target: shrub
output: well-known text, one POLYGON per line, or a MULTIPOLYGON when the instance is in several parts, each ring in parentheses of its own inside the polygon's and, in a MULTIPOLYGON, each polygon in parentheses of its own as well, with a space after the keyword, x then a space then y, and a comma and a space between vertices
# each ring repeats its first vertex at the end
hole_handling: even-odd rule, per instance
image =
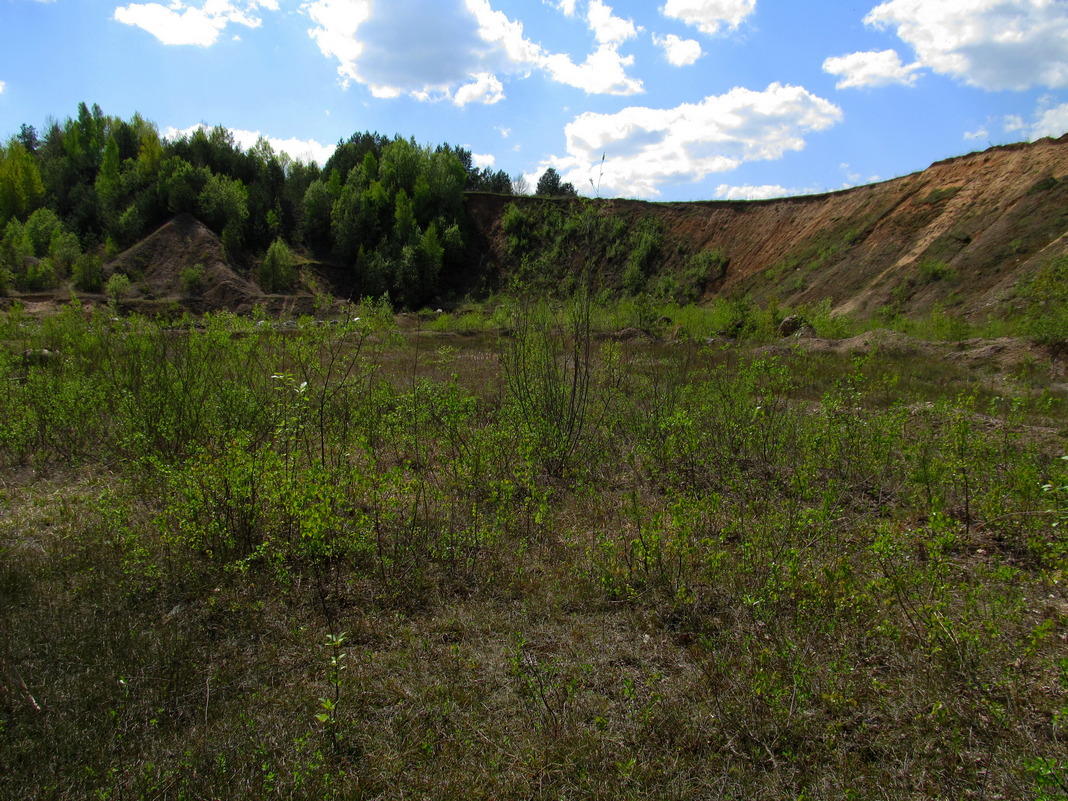
POLYGON ((130 294, 132 287, 129 277, 121 273, 115 273, 107 281, 105 287, 105 292, 113 303, 126 297, 130 294))
POLYGON ((181 285, 184 291, 189 294, 198 294, 204 290, 204 281, 205 269, 202 263, 197 264, 186 266, 180 272, 180 277, 181 285))
POLYGON ((1039 344, 1052 345, 1068 342, 1068 256, 1063 256, 1046 264, 1029 280, 1021 284, 1016 293, 1025 303, 1022 324, 1023 332, 1039 344))
POLYGON ((646 217, 640 220, 630 237, 631 247, 623 278, 624 289, 630 294, 636 294, 643 289, 654 261, 659 254, 663 241, 663 225, 653 217, 646 217))
POLYGON ((949 266, 946 262, 933 260, 924 260, 920 265, 918 269, 919 281, 923 284, 931 283, 942 280, 955 281, 958 276, 957 272, 949 266))

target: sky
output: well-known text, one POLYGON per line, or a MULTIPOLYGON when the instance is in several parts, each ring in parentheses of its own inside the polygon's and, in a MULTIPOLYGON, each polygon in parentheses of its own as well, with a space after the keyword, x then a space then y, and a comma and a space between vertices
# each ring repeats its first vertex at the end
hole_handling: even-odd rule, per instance
POLYGON ((525 178, 530 187, 552 166, 583 195, 670 201, 762 198, 830 191, 914 173, 942 159, 999 145, 1068 132, 1068 0, 556 0, 175 0, 143 3, 108 0, 0 0, 0 137, 6 140, 25 123, 44 131, 48 122, 76 116, 78 103, 99 104, 105 113, 127 119, 137 112, 171 139, 200 125, 228 127, 245 148, 264 136, 277 151, 323 164, 337 142, 363 130, 412 138, 420 145, 447 143, 470 149, 476 164, 525 178))

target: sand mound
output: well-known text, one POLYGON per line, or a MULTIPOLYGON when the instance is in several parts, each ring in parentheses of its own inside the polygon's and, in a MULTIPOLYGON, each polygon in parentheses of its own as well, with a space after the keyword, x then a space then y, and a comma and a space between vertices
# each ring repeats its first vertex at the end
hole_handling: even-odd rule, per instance
POLYGON ((263 299, 263 293, 255 283, 239 275, 229 264, 219 237, 191 214, 181 214, 167 223, 109 263, 110 270, 130 276, 134 286, 146 295, 158 300, 175 300, 197 311, 204 311, 223 308, 238 311, 247 308, 263 299), (199 287, 190 290, 187 271, 201 265, 199 287))

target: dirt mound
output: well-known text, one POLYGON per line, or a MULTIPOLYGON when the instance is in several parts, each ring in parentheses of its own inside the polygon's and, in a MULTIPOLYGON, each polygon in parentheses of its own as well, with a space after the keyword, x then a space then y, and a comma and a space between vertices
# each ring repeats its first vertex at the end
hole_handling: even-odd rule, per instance
POLYGON ((152 300, 174 301, 195 311, 223 309, 242 311, 261 301, 264 295, 255 283, 239 275, 229 264, 219 237, 191 214, 181 214, 162 226, 143 240, 118 256, 107 265, 110 271, 127 274, 142 297, 152 300))
POLYGON ((1064 378, 1068 372, 1068 360, 1047 348, 1019 338, 1005 337, 993 339, 973 338, 957 342, 922 340, 905 334, 884 329, 877 329, 853 337, 842 339, 827 339, 816 337, 784 338, 782 342, 766 346, 761 350, 770 355, 783 354, 796 349, 811 352, 864 356, 875 352, 897 356, 917 356, 940 358, 946 362, 970 367, 981 366, 1005 375, 1035 370, 1047 372, 1052 379, 1064 378))

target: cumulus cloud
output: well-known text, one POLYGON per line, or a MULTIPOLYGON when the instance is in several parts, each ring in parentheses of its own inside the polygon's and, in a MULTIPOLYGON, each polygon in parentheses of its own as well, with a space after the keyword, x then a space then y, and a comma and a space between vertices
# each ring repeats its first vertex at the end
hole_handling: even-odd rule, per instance
POLYGON ((800 87, 773 83, 760 92, 738 87, 725 94, 669 109, 630 107, 613 114, 583 113, 565 127, 567 155, 547 160, 542 166, 555 166, 567 180, 579 187, 587 185, 591 176, 600 170, 602 154, 608 154, 600 180, 602 191, 645 197, 659 196, 661 186, 703 180, 708 174, 729 171, 747 162, 778 159, 788 152, 805 148, 804 134, 829 128, 842 119, 842 109, 800 87))
POLYGON ((1058 138, 1068 131, 1068 103, 1050 107, 1050 98, 1043 98, 1037 111, 1031 123, 1026 122, 1021 115, 1006 115, 1002 120, 1002 127, 1006 133, 1020 135, 1031 141, 1046 137, 1058 138))
MULTIPOLYGON (((298 159, 306 162, 313 161, 323 166, 336 149, 336 145, 324 145, 313 139, 281 138, 265 135, 258 131, 228 128, 236 144, 246 151, 254 147, 261 138, 266 139, 276 154, 284 153, 294 159, 298 159)), ((189 136, 199 129, 210 131, 210 126, 199 124, 182 129, 167 127, 162 131, 163 138, 171 140, 189 136)))
POLYGON ((472 153, 472 163, 479 168, 490 168, 494 166, 496 162, 496 157, 491 154, 480 154, 472 153))
POLYGON ((839 89, 847 88, 878 87, 894 84, 913 85, 917 79, 918 64, 904 65, 898 53, 892 49, 875 52, 857 52, 844 56, 827 58, 823 64, 823 70, 829 74, 842 76, 835 87, 839 89))
MULTIPOLYGON (((405 94, 421 99, 449 99, 458 105, 498 102, 505 97, 502 73, 523 74, 540 69, 554 81, 599 94, 631 94, 642 91, 642 83, 625 74, 634 57, 621 55, 619 47, 638 32, 632 21, 619 17, 601 0, 590 0, 585 21, 595 40, 596 49, 579 65, 567 54, 551 52, 524 36, 523 24, 492 8, 489 0, 440 0, 429 15, 424 0, 393 0, 388 4, 362 0, 312 0, 301 7, 315 26, 308 31, 325 57, 337 60, 342 83, 357 82, 367 86, 376 97, 395 97, 405 94)), ((566 15, 575 16, 574 3, 559 6, 566 15)))
POLYGON ((141 28, 154 36, 164 45, 193 45, 208 47, 214 44, 229 24, 236 24, 251 28, 259 27, 263 21, 256 15, 259 9, 278 11, 277 0, 246 0, 242 3, 229 0, 206 0, 199 6, 175 0, 166 6, 158 3, 137 3, 116 7, 112 18, 121 23, 141 28))
POLYGON ((605 94, 628 95, 643 91, 642 81, 627 76, 625 68, 633 64, 633 56, 623 56, 619 51, 620 44, 637 34, 632 22, 615 17, 610 8, 597 0, 592 1, 586 19, 598 42, 598 48, 578 65, 566 54, 549 52, 524 36, 522 23, 509 19, 504 13, 493 10, 488 0, 466 0, 466 6, 477 18, 479 35, 486 44, 493 47, 496 55, 503 56, 507 63, 503 68, 515 71, 539 69, 545 72, 556 82, 584 90, 589 94, 605 94), (607 23, 608 33, 598 32, 594 26, 603 20, 607 23))
POLYGON ((497 77, 489 73, 479 73, 473 82, 460 87, 453 96, 453 102, 460 107, 472 102, 476 102, 489 105, 496 103, 505 98, 503 85, 497 77))
POLYGON ((587 13, 587 23, 599 44, 611 44, 618 45, 637 35, 637 30, 632 20, 626 19, 616 16, 611 8, 600 0, 590 0, 587 13))
POLYGON ((715 36, 722 28, 737 29, 746 18, 755 11, 756 0, 668 0, 661 10, 666 17, 682 20, 685 23, 695 27, 703 33, 715 36))
POLYGON ((1057 88, 1068 86, 1068 18, 1063 0, 959 0, 936 2, 929 0, 890 0, 875 7, 864 19, 865 24, 881 29, 891 29, 915 50, 918 64, 941 74, 956 78, 970 85, 989 90, 1024 90, 1038 86, 1057 88))
POLYGON ((0 94, 3 94, 4 91, 6 86, 6 82, 0 81, 0 94))
POLYGON ((985 140, 989 140, 990 136, 989 131, 986 126, 981 126, 974 131, 964 133, 963 138, 968 141, 985 140))
POLYGON ((717 187, 715 194, 717 199, 730 200, 759 200, 797 195, 797 193, 779 185, 767 185, 753 186, 749 185, 733 186, 726 184, 722 184, 717 187))
POLYGON ((1030 131, 1030 140, 1034 140, 1045 137, 1057 138, 1068 132, 1068 102, 1045 110, 1040 115, 1030 131))
POLYGON ((673 33, 663 37, 653 34, 653 42, 664 50, 666 61, 675 66, 688 66, 698 60, 703 53, 700 43, 692 39, 683 39, 673 33))

